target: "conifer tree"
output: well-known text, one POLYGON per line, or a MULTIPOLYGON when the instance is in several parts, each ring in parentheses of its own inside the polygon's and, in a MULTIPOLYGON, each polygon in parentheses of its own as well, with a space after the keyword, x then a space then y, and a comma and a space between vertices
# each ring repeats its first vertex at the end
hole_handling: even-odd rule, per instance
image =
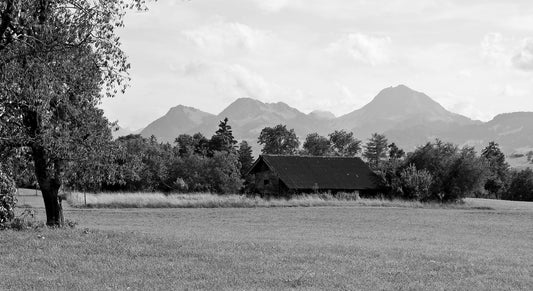
POLYGON ((209 145, 211 152, 219 151, 234 152, 237 142, 234 137, 232 131, 231 127, 228 123, 228 119, 227 117, 222 121, 220 121, 218 129, 212 137, 210 141, 209 145))
POLYGON ((247 142, 248 141, 242 141, 239 146, 238 153, 238 159, 241 164, 240 172, 242 177, 244 177, 246 173, 251 167, 253 163, 254 160, 252 154, 252 149, 247 142))
POLYGON ((382 161, 387 158, 387 154, 388 142, 385 136, 381 134, 374 133, 365 146, 365 150, 363 154, 372 169, 378 169, 382 161))

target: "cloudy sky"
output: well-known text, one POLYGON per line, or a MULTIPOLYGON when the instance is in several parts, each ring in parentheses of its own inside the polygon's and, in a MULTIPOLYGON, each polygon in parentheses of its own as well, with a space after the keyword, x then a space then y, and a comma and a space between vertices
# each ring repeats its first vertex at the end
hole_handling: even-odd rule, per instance
POLYGON ((306 113, 316 109, 331 111, 338 116, 355 110, 367 103, 383 88, 403 84, 427 94, 450 110, 475 119, 488 120, 498 113, 516 111, 533 111, 533 0, 245 0, 160 0, 150 5, 150 11, 130 13, 126 19, 126 27, 121 33, 124 49, 130 57, 132 82, 126 94, 105 100, 102 105, 110 119, 130 129, 140 128, 164 114, 172 107, 181 104, 217 114, 238 97, 250 97, 266 102, 284 102, 306 113))

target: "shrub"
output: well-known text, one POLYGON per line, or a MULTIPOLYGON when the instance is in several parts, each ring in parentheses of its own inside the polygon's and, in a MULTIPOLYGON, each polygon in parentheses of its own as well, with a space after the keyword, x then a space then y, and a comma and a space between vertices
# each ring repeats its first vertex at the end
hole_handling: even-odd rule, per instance
MULTIPOLYGON (((36 211, 33 209, 26 208, 20 215, 15 217, 10 221, 4 224, 0 224, 0 229, 8 229, 17 231, 34 230, 45 228, 46 226, 44 222, 40 221, 36 218, 36 211)), ((63 226, 69 228, 75 228, 78 223, 67 219, 64 222, 63 226)))
POLYGON ((16 199, 14 196, 16 192, 16 187, 14 181, 6 174, 0 169, 0 224, 4 224, 11 221, 14 217, 14 207, 16 203, 16 199))
POLYGON ((25 209, 20 216, 14 218, 11 222, 7 223, 4 227, 10 229, 20 231, 31 229, 36 229, 45 227, 45 226, 44 222, 40 222, 36 220, 35 215, 35 211, 32 209, 25 209))
POLYGON ((400 174, 400 181, 403 193, 403 198, 408 199, 412 199, 422 201, 426 200, 430 195, 430 190, 432 183, 433 179, 431 174, 426 170, 417 170, 415 166, 412 164, 407 168, 402 170, 400 174))

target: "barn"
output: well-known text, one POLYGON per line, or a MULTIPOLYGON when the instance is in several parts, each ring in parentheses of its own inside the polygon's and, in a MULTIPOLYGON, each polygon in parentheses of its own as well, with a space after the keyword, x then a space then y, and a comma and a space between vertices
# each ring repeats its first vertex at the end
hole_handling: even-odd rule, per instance
POLYGON ((261 155, 251 168, 248 173, 253 175, 257 192, 262 195, 281 196, 294 193, 303 193, 326 192, 336 193, 339 192, 374 192, 378 190, 378 177, 360 158, 354 157, 328 157, 306 156, 266 155, 261 155))

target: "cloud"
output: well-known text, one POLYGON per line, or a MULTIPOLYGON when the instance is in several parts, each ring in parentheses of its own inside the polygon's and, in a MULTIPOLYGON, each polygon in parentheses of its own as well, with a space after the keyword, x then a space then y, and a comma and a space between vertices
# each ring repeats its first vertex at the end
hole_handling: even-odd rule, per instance
POLYGON ((222 55, 227 53, 247 51, 252 51, 260 46, 270 37, 268 32, 257 30, 243 24, 235 22, 231 23, 223 22, 217 22, 217 23, 206 25, 193 30, 190 30, 183 32, 186 38, 203 51, 213 55, 222 55))
POLYGON ((500 33, 488 33, 483 39, 481 43, 481 54, 482 58, 492 64, 504 64, 508 63, 509 53, 509 40, 504 38, 500 33))
POLYGON ((243 97, 248 97, 265 101, 278 100, 281 96, 287 94, 277 85, 267 81, 260 75, 247 69, 243 66, 238 64, 210 63, 202 62, 192 62, 187 64, 183 68, 183 74, 187 77, 196 77, 213 86, 217 93, 226 98, 231 99, 243 97))
POLYGON ((510 84, 506 84, 500 90, 500 96, 506 98, 510 98, 515 99, 516 97, 520 97, 527 96, 529 92, 519 86, 514 85, 510 84))
POLYGON ((533 71, 533 39, 525 39, 522 46, 519 50, 512 58, 512 63, 515 68, 526 71, 533 71))
POLYGON ((374 66, 388 63, 391 57, 390 48, 391 41, 390 37, 380 37, 370 36, 359 33, 351 33, 353 34, 348 34, 342 37, 338 40, 330 44, 327 49, 327 52, 334 55, 348 55, 350 58, 359 63, 368 64, 374 66))
POLYGON ((501 34, 497 33, 490 33, 485 36, 481 44, 481 56, 492 65, 501 65, 525 71, 533 71, 533 38, 518 39, 505 37, 501 34))
POLYGON ((281 10, 289 5, 291 1, 289 0, 253 0, 254 3, 260 8, 268 12, 277 12, 281 10))

